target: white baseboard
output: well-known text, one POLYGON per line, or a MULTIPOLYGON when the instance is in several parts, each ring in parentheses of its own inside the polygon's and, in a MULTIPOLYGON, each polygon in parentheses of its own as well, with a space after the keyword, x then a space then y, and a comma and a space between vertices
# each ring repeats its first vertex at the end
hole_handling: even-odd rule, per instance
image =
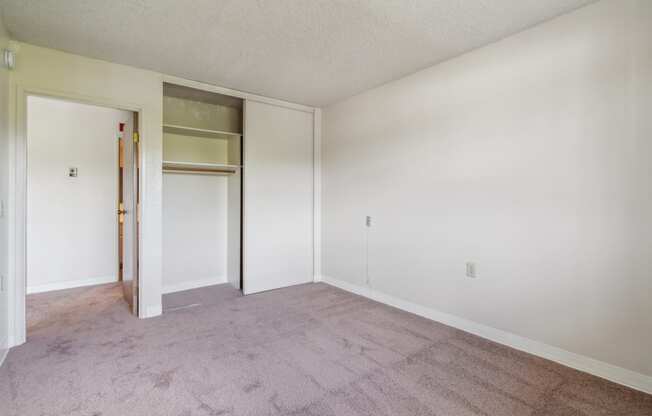
POLYGON ((8 348, 4 348, 0 349, 0 367, 2 366, 8 354, 8 348))
POLYGON ((5 360, 8 353, 9 348, 8 339, 3 339, 0 343, 0 367, 1 367, 5 360))
POLYGON ((10 349, 17 346, 25 342, 24 341, 20 342, 17 342, 17 337, 10 333, 7 339, 6 343, 7 349, 10 349))
POLYGON ((115 276, 101 276, 92 278, 79 280, 56 282, 41 285, 27 286, 26 291, 27 294, 31 294, 66 289, 87 286, 117 282, 118 278, 115 276))
POLYGON ((439 311, 377 291, 372 288, 354 284, 323 275, 321 281, 339 288, 374 300, 423 317, 439 322, 490 340, 555 362, 611 381, 652 395, 652 377, 596 360, 592 358, 568 351, 520 336, 439 311))
POLYGON ((187 290, 208 286, 220 284, 227 283, 227 279, 226 276, 216 276, 212 277, 188 281, 174 284, 164 285, 162 293, 165 294, 187 290))

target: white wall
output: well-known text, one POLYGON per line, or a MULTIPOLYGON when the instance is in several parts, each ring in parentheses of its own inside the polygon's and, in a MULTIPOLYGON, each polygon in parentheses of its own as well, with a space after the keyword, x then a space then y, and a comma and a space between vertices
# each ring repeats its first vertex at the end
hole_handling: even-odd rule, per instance
POLYGON ((117 228, 118 162, 118 140, 119 123, 132 124, 132 114, 126 111, 30 95, 27 101, 27 158, 28 162, 27 201, 27 292, 32 293, 114 281, 118 281, 117 228), (78 176, 74 178, 67 175, 70 167, 78 168, 78 176))
POLYGON ((219 176, 176 174, 166 173, 163 178, 163 293, 166 293, 214 284, 226 283, 227 279, 227 176, 219 176))
MULTIPOLYGON (((7 347, 8 339, 8 266, 8 217, 7 213, 8 207, 9 172, 9 149, 8 126, 9 111, 8 107, 9 101, 9 71, 2 65, 0 65, 0 202, 2 211, 0 214, 0 363, 3 356, 2 350, 7 347)), ((7 47, 9 40, 3 24, 2 16, 0 13, 0 50, 7 47)))
POLYGON ((368 237, 368 265, 370 285, 378 292, 649 376, 652 376, 652 275, 652 116, 652 2, 644 0, 605 0, 445 63, 369 91, 325 109, 323 159, 323 274, 346 284, 365 286, 366 244, 365 214, 374 217, 368 237), (477 262, 479 278, 465 278, 465 261, 477 262))

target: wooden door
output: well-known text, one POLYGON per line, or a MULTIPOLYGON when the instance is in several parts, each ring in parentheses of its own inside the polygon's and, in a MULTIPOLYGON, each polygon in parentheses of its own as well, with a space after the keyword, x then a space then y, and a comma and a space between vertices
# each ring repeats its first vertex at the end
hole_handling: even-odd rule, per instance
POLYGON ((121 176, 122 180, 123 207, 121 212, 123 227, 122 281, 124 297, 129 304, 133 314, 138 315, 138 261, 139 255, 138 251, 139 233, 139 208, 140 200, 139 184, 140 160, 138 126, 138 113, 133 113, 133 123, 128 123, 124 136, 124 168, 121 176))

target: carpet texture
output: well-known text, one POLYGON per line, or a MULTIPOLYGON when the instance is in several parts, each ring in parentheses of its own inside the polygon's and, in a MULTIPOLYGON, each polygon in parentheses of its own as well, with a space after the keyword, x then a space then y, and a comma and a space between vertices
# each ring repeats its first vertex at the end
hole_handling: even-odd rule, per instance
POLYGON ((652 397, 369 300, 323 284, 309 284, 243 297, 226 284, 164 296, 164 316, 140 321, 129 314, 119 286, 111 284, 28 296, 28 343, 11 350, 0 372, 0 412, 1 416, 62 415, 106 416, 111 415, 305 415, 372 416, 433 415, 447 416, 652 415, 652 397))

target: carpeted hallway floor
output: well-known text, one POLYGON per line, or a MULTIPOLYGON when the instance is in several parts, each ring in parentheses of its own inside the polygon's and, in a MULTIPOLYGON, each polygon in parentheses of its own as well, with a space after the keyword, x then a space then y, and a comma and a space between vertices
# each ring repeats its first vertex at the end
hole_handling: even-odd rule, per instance
POLYGON ((324 284, 310 284, 244 297, 225 285, 166 296, 163 304, 167 312, 161 317, 141 321, 129 315, 118 285, 107 285, 28 296, 28 343, 12 350, 0 371, 0 412, 1 416, 64 415, 96 416, 157 415, 358 415, 522 416, 567 415, 652 415, 652 397, 555 364, 345 292, 324 284))

